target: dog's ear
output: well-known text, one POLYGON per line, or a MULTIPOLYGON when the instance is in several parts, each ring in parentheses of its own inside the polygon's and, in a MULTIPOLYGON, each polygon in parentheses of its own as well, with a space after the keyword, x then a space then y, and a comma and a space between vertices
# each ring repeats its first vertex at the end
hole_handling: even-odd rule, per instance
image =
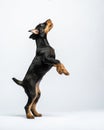
POLYGON ((36 29, 31 29, 33 30, 29 30, 29 32, 33 32, 32 33, 29 38, 33 39, 34 41, 39 33, 40 32, 36 29))
POLYGON ((39 34, 39 30, 37 29, 31 29, 33 30, 29 30, 28 32, 32 32, 34 34, 39 34))

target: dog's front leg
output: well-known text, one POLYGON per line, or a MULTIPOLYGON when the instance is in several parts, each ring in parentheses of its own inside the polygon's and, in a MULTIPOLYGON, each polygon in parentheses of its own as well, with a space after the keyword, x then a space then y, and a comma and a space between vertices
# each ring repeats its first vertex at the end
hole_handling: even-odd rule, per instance
POLYGON ((46 56, 44 59, 44 63, 47 64, 51 64, 52 65, 56 64, 60 64, 60 61, 51 57, 46 56))
POLYGON ((58 60, 51 57, 45 56, 44 64, 45 63, 46 64, 50 64, 54 66, 55 67, 56 67, 57 72, 60 74, 64 73, 65 75, 69 75, 69 73, 66 69, 64 65, 58 60))

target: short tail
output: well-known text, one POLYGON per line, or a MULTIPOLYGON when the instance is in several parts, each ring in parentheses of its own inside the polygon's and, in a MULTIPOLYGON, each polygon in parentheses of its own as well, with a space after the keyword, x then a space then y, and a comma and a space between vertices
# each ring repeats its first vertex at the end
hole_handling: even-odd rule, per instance
POLYGON ((17 84, 21 86, 23 86, 23 82, 16 79, 17 78, 12 78, 13 81, 17 84))

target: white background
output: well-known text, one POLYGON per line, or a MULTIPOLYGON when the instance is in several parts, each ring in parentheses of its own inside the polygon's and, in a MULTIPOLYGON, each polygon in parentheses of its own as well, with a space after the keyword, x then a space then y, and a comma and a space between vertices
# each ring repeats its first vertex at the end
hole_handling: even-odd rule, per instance
POLYGON ((102 0, 38 0, 0 0, 0 114, 24 114, 24 107, 27 101, 27 97, 21 87, 16 85, 12 80, 12 77, 22 80, 31 62, 35 55, 35 51, 36 47, 35 42, 28 38, 30 34, 27 30, 34 28, 38 23, 43 22, 49 18, 54 22, 54 28, 48 33, 48 38, 50 45, 54 47, 56 51, 57 59, 60 59, 62 63, 66 66, 70 73, 69 77, 59 75, 54 68, 44 77, 40 85, 42 95, 38 105, 38 109, 43 113, 50 112, 66 112, 86 110, 99 110, 104 109, 104 1, 102 0))

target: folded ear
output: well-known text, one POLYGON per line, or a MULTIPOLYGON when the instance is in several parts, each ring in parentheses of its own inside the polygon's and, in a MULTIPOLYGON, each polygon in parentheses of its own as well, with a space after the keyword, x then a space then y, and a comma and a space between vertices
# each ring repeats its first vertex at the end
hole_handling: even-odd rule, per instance
POLYGON ((33 29, 28 31, 31 32, 35 34, 39 34, 39 31, 37 29, 33 29))

